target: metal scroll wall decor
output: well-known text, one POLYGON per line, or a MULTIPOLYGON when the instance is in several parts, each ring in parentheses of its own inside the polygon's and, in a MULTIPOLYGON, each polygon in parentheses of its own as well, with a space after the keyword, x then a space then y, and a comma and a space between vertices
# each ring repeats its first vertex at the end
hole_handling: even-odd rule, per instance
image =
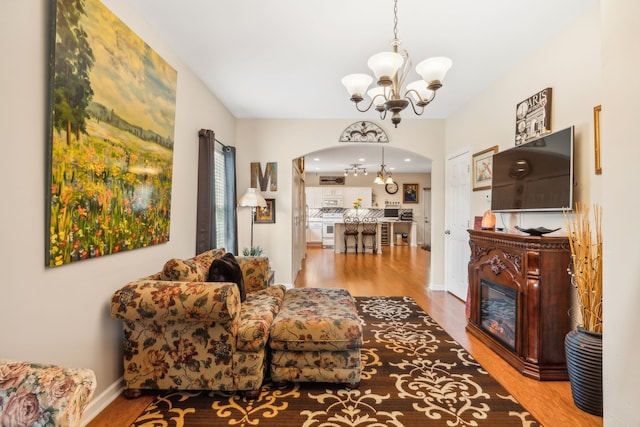
POLYGON ((46 265, 51 267, 162 243, 169 240, 177 72, 98 0, 52 0, 51 7, 49 106, 46 208, 46 265))
POLYGON ((388 143, 389 141, 388 137, 385 131, 376 124, 368 121, 360 121, 352 124, 345 129, 341 134, 339 140, 341 142, 373 142, 378 143, 383 142, 388 143))

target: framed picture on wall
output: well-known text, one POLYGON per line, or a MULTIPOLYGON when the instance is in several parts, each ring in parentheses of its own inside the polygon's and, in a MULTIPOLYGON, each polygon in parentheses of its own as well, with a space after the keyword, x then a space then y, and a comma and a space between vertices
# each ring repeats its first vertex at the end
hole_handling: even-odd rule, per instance
POLYGON ((267 204, 266 207, 257 207, 255 212, 254 221, 256 223, 275 223, 276 215, 275 203, 275 199, 271 198, 271 199, 267 198, 265 200, 267 204))
POLYGON ((473 154, 472 159, 472 177, 473 191, 484 190, 491 188, 493 168, 492 162, 493 160, 493 154, 498 152, 498 146, 494 146, 490 148, 477 153, 473 154))
POLYGON ((403 203, 418 203, 418 185, 417 183, 415 184, 403 184, 403 203))
POLYGON ((45 214, 45 266, 53 267, 169 242, 171 208, 173 155, 176 106, 177 70, 98 0, 74 1, 52 0, 48 26, 50 41, 48 91, 51 95, 48 99, 45 214))

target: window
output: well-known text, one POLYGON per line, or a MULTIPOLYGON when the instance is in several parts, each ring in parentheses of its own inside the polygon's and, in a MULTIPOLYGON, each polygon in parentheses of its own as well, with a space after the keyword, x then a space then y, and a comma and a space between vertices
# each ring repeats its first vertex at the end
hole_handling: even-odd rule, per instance
POLYGON ((216 247, 221 248, 227 246, 227 213, 225 209, 225 200, 227 196, 225 193, 225 188, 228 188, 226 184, 225 167, 225 157, 223 151, 223 147, 220 143, 216 143, 214 154, 214 207, 215 229, 214 231, 216 247))
POLYGON ((214 131, 201 129, 199 133, 198 184, 198 191, 196 235, 196 253, 201 253, 212 248, 224 248, 228 251, 235 254, 237 250, 237 234, 235 172, 235 148, 223 144, 215 139, 214 131))

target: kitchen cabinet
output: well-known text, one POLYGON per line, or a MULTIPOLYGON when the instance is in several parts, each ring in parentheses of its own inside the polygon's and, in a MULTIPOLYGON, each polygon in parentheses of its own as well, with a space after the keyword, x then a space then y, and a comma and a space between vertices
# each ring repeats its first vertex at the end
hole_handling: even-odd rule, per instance
POLYGON ((353 208, 353 202, 358 198, 362 198, 361 207, 367 209, 372 207, 372 191, 371 187, 341 187, 337 188, 333 187, 306 187, 306 197, 308 207, 318 209, 324 207, 332 207, 353 208), (324 200, 329 200, 333 202, 340 202, 336 207, 333 203, 323 203, 324 200))
POLYGON ((316 187, 321 189, 323 197, 343 197, 343 191, 344 187, 334 188, 336 187, 316 187))
POLYGON ((306 202, 308 207, 314 209, 318 209, 322 208, 323 195, 321 187, 305 187, 306 202))
POLYGON ((365 208, 367 209, 372 207, 372 191, 371 187, 344 187, 343 189, 344 193, 343 202, 344 203, 343 208, 353 208, 353 204, 358 198, 362 198, 361 204, 361 208, 365 208))
POLYGON ((322 227, 323 229, 322 219, 311 219, 308 221, 307 236, 307 244, 322 244, 322 227))

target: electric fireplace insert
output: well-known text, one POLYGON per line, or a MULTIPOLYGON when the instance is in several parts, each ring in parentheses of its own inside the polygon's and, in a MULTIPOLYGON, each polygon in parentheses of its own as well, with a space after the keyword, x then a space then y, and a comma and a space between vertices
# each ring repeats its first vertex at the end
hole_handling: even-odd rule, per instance
POLYGON ((517 309, 517 291, 481 277, 480 282, 480 324, 481 328, 501 342, 510 349, 514 350, 516 341, 517 321, 516 317, 517 309))

